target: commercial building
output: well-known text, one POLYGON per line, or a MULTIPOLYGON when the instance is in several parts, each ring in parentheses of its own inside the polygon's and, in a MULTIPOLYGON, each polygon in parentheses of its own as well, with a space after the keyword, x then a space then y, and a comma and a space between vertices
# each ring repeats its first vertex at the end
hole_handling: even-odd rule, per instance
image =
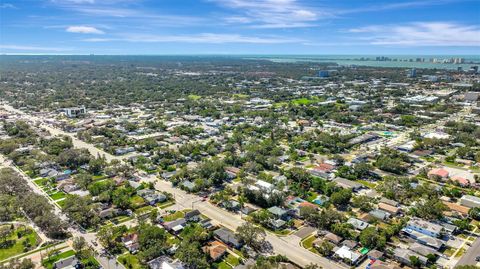
POLYGON ((471 208, 476 207, 480 207, 480 198, 470 195, 465 195, 461 197, 460 202, 461 205, 471 208))
POLYGON ((86 114, 86 108, 83 106, 79 107, 76 107, 64 108, 63 111, 66 116, 70 118, 75 118, 80 116, 86 114))

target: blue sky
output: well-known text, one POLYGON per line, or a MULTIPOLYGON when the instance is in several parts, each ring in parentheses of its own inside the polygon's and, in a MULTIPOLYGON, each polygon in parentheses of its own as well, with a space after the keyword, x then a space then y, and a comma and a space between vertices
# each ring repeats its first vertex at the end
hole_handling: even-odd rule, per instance
POLYGON ((18 54, 238 54, 480 54, 480 1, 475 0, 269 0, 11 0, 1 0, 0 5, 0 53, 18 54))

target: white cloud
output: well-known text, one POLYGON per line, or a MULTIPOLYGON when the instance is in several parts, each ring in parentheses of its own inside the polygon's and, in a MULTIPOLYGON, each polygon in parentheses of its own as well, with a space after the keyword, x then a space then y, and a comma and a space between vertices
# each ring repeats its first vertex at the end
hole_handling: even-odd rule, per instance
POLYGON ((70 26, 66 28, 66 31, 72 33, 93 34, 104 34, 104 32, 94 27, 88 26, 70 26))
POLYGON ((16 7, 12 4, 8 3, 2 3, 4 4, 0 4, 0 8, 4 9, 11 8, 9 9, 13 9, 16 7))
POLYGON ((309 27, 314 25, 314 22, 318 20, 320 16, 327 17, 328 14, 303 5, 296 0, 209 0, 231 9, 237 14, 233 16, 228 16, 223 19, 228 23, 237 23, 248 24, 249 27, 256 28, 290 28, 309 27))
POLYGON ((359 34, 361 39, 365 40, 369 43, 375 45, 417 46, 480 46, 480 27, 472 25, 464 25, 447 22, 416 22, 403 25, 378 25, 349 29, 349 32, 359 34))
POLYGON ((36 46, 18 45, 4 45, 0 44, 0 49, 5 50, 24 51, 32 51, 51 52, 56 52, 69 51, 73 50, 71 48, 51 47, 36 46))
POLYGON ((169 42, 178 43, 207 43, 212 44, 235 43, 265 44, 293 43, 302 41, 303 40, 289 38, 275 37, 265 37, 247 36, 235 34, 224 34, 204 33, 199 34, 189 35, 160 35, 138 34, 126 34, 117 38, 93 38, 85 39, 82 41, 91 42, 104 42, 119 41, 132 42, 155 43, 165 43, 169 42))

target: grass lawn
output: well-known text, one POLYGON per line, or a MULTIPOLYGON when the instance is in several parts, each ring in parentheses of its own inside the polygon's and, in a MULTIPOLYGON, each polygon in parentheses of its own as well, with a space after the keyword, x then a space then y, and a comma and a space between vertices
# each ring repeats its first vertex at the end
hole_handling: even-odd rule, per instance
POLYGON ((180 239, 179 239, 176 237, 170 234, 168 234, 167 243, 172 246, 176 244, 179 244, 180 243, 180 239))
POLYGON ((108 176, 102 175, 95 175, 91 177, 93 178, 92 179, 95 181, 104 179, 108 176))
POLYGON ((33 180, 34 183, 39 186, 43 186, 47 184, 49 181, 49 179, 45 178, 41 178, 33 180))
POLYGON ((65 204, 65 200, 60 200, 62 201, 55 202, 62 208, 63 208, 65 204))
POLYGON ((148 212, 152 210, 154 208, 151 206, 144 206, 146 207, 142 207, 135 210, 135 214, 140 215, 141 215, 148 212))
POLYGON ((313 243, 315 240, 317 238, 313 235, 312 235, 308 237, 303 240, 302 240, 301 244, 304 248, 309 249, 313 247, 313 243))
POLYGON ((53 264, 58 261, 75 255, 75 251, 73 250, 69 250, 67 251, 50 257, 50 258, 42 260, 42 266, 46 268, 47 269, 51 269, 53 268, 53 264))
POLYGON ((61 191, 50 194, 49 195, 54 201, 62 199, 66 197, 66 194, 63 192, 59 192, 61 191))
POLYGON ((227 264, 227 263, 223 261, 224 262, 219 263, 217 267, 219 269, 232 269, 232 267, 227 264))
POLYGON ((297 105, 308 105, 316 102, 317 101, 306 98, 300 98, 298 99, 292 100, 292 104, 297 105))
POLYGON ((168 199, 167 201, 157 204, 157 206, 161 209, 163 209, 171 206, 175 204, 175 201, 171 200, 169 201, 168 199))
POLYGON ((186 214, 182 211, 176 211, 175 213, 164 216, 163 219, 166 222, 168 222, 176 220, 184 217, 185 215, 186 214))
POLYGON ((95 268, 100 268, 100 265, 98 261, 93 257, 88 257, 90 258, 81 260, 82 264, 87 265, 87 264, 89 265, 93 265, 97 267, 95 268))
POLYGON ((195 101, 201 99, 202 97, 198 95, 191 94, 187 96, 189 97, 188 98, 195 101))
POLYGON ((250 96, 249 95, 245 94, 233 94, 234 99, 235 98, 242 99, 246 99, 250 96))
POLYGON ((363 185, 372 189, 374 189, 376 186, 376 184, 369 181, 363 180, 355 180, 358 182, 363 185))
POLYGON ((288 229, 284 229, 280 230, 269 230, 272 232, 280 236, 284 236, 289 235, 292 231, 288 229))
POLYGON ((127 216, 118 216, 110 220, 110 222, 117 225, 119 224, 130 220, 134 218, 127 216))
POLYGON ((232 251, 243 259, 244 257, 242 252, 236 249, 233 249, 232 251))
POLYGON ((240 264, 240 260, 238 258, 231 254, 227 254, 229 255, 223 260, 234 267, 240 264))
POLYGON ((445 255, 448 257, 452 256, 457 249, 455 248, 447 247, 443 253, 445 255))
POLYGON ((130 201, 135 208, 137 208, 143 206, 145 203, 144 199, 141 197, 137 195, 135 195, 130 198, 130 201))
POLYGON ((24 235, 20 238, 17 237, 17 231, 23 231, 24 228, 17 228, 6 240, 15 240, 15 242, 12 246, 8 248, 4 248, 0 249, 0 260, 2 260, 21 254, 30 250, 34 248, 38 245, 40 240, 34 230, 30 228, 26 228, 31 232, 28 234, 24 235), (27 248, 23 245, 25 241, 28 242, 31 247, 27 248))
POLYGON ((477 167, 471 166, 470 169, 471 170, 474 172, 480 173, 480 167, 477 167))
POLYGON ((462 247, 457 253, 455 256, 455 258, 459 258, 459 257, 463 256, 463 255, 465 252, 465 248, 462 247))
POLYGON ((124 254, 118 257, 118 261, 123 264, 126 268, 135 269, 141 269, 146 268, 146 267, 142 265, 136 256, 129 253, 125 254, 124 254))
POLYGON ((445 162, 443 164, 448 167, 461 169, 462 170, 466 170, 464 165, 463 164, 459 164, 450 162, 443 161, 445 162))
POLYGON ((315 200, 317 198, 318 194, 314 192, 309 192, 308 195, 309 196, 305 199, 309 202, 313 202, 313 200, 315 200))

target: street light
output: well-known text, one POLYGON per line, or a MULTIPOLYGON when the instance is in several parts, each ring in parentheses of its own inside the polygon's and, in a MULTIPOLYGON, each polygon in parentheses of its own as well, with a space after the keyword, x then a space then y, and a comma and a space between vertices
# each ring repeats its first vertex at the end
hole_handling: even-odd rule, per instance
POLYGON ((202 200, 198 200, 196 201, 192 201, 192 209, 194 209, 194 204, 199 202, 202 200))

